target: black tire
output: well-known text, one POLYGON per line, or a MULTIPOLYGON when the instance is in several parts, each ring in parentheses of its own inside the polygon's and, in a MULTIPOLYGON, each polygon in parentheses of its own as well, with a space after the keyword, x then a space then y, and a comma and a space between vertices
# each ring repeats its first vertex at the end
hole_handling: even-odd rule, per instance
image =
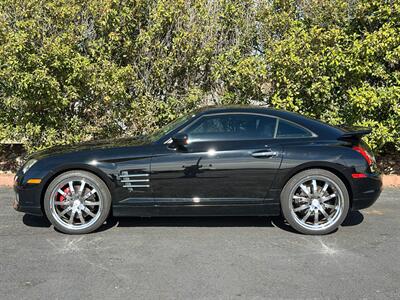
POLYGON ((301 233, 309 235, 322 235, 330 233, 334 231, 339 227, 346 217, 348 213, 350 204, 349 194, 346 186, 341 179, 331 172, 323 169, 308 169, 293 176, 286 184, 281 193, 281 207, 283 215, 292 228, 301 233), (326 193, 322 195, 323 189, 320 185, 329 183, 326 193), (326 221, 325 225, 317 219, 321 217, 326 221), (323 210, 330 218, 321 215, 323 210), (331 200, 324 200, 334 195, 337 195, 331 200), (314 179, 317 182, 314 189, 314 179), (334 201, 334 204, 329 204, 329 201, 334 201), (328 205, 336 208, 327 208, 328 205), (316 218, 310 222, 309 220, 314 217, 316 218), (303 190, 304 186, 306 186, 306 191, 303 190), (307 186, 307 182, 312 185, 307 186), (331 195, 327 194, 331 190, 331 195), (295 201, 305 201, 301 203, 295 201), (299 187, 302 183, 303 188, 299 187), (332 215, 328 214, 332 211, 332 215))
POLYGON ((109 215, 111 204, 111 194, 106 184, 97 176, 89 172, 78 170, 63 173, 55 178, 49 185, 46 191, 43 204, 46 216, 56 229, 64 233, 71 234, 84 234, 92 232, 98 229, 105 221, 109 215), (70 198, 64 197, 67 204, 62 206, 58 206, 54 203, 61 203, 55 198, 60 196, 59 190, 63 187, 67 185, 69 181, 73 182, 74 191, 71 193, 70 198), (73 220, 71 224, 67 224, 63 218, 73 214, 75 215, 70 218, 73 220), (85 210, 90 207, 94 211, 88 210, 96 217, 91 217, 85 210), (60 211, 70 207, 65 215, 61 216, 60 211), (79 185, 74 185, 79 182, 83 185, 82 192, 78 189, 79 185), (96 191, 89 198, 83 199, 94 190, 96 191), (79 219, 80 225, 74 225, 73 222, 79 219), (84 206, 88 203, 92 203, 94 205, 84 206), (85 223, 85 218, 89 218, 88 222, 85 223), (72 198, 74 195, 78 199, 72 198), (77 205, 73 207, 73 203, 77 205), (85 191, 88 191, 85 196, 85 191))

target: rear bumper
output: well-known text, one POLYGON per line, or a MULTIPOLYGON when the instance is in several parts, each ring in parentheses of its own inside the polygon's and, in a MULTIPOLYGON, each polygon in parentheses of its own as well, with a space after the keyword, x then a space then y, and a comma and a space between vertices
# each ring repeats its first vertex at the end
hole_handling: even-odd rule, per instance
POLYGON ((353 187, 353 193, 352 210, 358 210, 367 208, 373 205, 379 197, 381 193, 382 189, 382 180, 380 176, 372 174, 366 178, 354 179, 352 183, 353 187))

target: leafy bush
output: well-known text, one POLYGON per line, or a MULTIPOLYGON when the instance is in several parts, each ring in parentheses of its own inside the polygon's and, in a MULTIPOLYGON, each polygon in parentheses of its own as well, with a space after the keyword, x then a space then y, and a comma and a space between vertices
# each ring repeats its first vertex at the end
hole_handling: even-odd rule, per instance
POLYGON ((291 110, 335 124, 343 123, 373 127, 373 132, 368 138, 371 145, 379 152, 390 146, 400 150, 400 6, 399 1, 285 0, 264 1, 246 0, 193 1, 179 0, 140 1, 130 0, 93 0, 89 1, 67 0, 1 0, 0 5, 0 141, 11 140, 23 141, 30 151, 58 144, 71 143, 96 138, 124 135, 129 136, 150 132, 189 110, 207 104, 248 104, 254 99, 270 106, 291 110))

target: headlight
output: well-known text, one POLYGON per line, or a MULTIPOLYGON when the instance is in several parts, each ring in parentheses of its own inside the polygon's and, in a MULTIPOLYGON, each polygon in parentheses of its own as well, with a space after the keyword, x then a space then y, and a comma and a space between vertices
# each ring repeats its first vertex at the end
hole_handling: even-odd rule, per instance
POLYGON ((35 159, 30 159, 30 160, 26 162, 22 170, 23 174, 24 174, 38 161, 35 159))

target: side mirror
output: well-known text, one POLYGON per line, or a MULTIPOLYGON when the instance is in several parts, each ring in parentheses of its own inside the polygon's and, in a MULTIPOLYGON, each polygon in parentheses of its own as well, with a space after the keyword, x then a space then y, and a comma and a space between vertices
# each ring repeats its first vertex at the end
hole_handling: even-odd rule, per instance
POLYGON ((179 148, 185 148, 186 144, 187 146, 189 142, 189 138, 187 134, 185 133, 178 133, 172 137, 173 145, 179 148))

